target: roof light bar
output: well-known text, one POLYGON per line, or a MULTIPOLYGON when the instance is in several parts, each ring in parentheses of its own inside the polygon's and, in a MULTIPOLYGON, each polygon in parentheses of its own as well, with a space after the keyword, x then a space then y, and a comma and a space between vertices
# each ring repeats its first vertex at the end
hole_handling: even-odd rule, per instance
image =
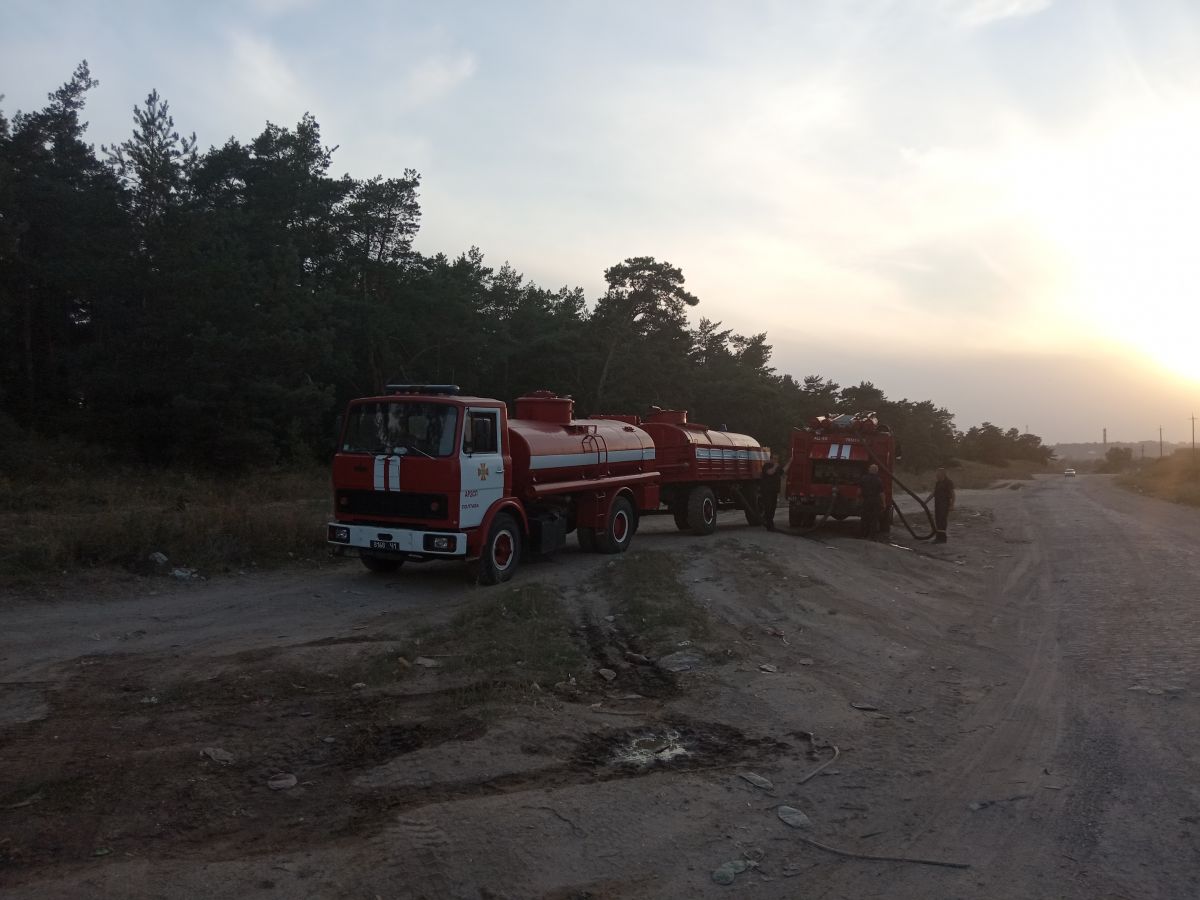
POLYGON ((459 385, 437 384, 388 384, 386 387, 388 391, 393 393, 414 394, 457 395, 461 393, 459 385))

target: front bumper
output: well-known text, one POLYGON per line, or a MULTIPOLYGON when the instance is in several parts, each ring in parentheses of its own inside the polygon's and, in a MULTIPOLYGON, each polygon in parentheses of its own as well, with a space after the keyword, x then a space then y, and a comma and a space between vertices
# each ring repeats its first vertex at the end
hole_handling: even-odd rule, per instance
POLYGON ((327 541, 335 551, 353 549, 363 553, 395 558, 405 557, 426 559, 439 558, 461 558, 467 556, 467 535, 461 532, 427 531, 415 530, 410 528, 373 525, 354 525, 330 522, 327 528, 327 541))

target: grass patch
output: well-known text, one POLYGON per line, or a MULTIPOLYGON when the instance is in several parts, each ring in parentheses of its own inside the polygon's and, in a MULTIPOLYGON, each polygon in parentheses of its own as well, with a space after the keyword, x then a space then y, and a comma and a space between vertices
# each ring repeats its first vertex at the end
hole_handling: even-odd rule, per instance
MULTIPOLYGON (((458 710, 482 703, 514 689, 518 694, 533 683, 552 684, 583 672, 588 666, 572 619, 568 616, 555 590, 535 582, 499 594, 492 592, 454 616, 448 623, 423 627, 388 649, 369 649, 329 663, 300 662, 273 651, 253 651, 233 657, 229 668, 212 678, 187 678, 154 687, 147 685, 138 694, 154 694, 159 704, 198 707, 242 704, 259 701, 346 695, 357 683, 369 688, 385 688, 422 672, 416 660, 424 656, 437 660, 438 670, 457 677, 446 683, 452 694, 445 698, 445 709, 458 710)), ((129 701, 117 693, 116 703, 126 705, 129 701)))
MULTIPOLYGON (((1036 475, 1057 470, 1057 462, 1046 465, 1026 460, 1014 460, 1003 466, 992 465, 968 460, 958 460, 947 472, 957 489, 987 489, 999 481, 1030 480, 1036 475)), ((933 489, 936 475, 932 469, 916 474, 902 469, 897 473, 904 483, 923 497, 927 496, 933 489)))
POLYGON ((524 682, 554 683, 580 673, 586 666, 586 660, 576 636, 574 623, 563 607, 557 591, 545 585, 533 583, 509 589, 476 602, 455 616, 448 624, 421 638, 421 653, 444 654, 443 663, 449 671, 469 671, 479 678, 524 682))
POLYGON ((683 579, 683 565, 675 555, 660 551, 640 551, 628 554, 614 570, 605 570, 603 588, 611 599, 612 608, 626 628, 636 631, 651 650, 661 651, 673 647, 680 638, 702 639, 710 633, 710 621, 707 614, 693 599, 683 579))
POLYGON ((7 538, 0 548, 0 585, 32 583, 44 575, 90 567, 115 566, 146 571, 148 554, 162 551, 173 565, 215 571, 251 565, 269 566, 325 552, 325 526, 331 502, 328 471, 321 469, 263 472, 251 478, 224 479, 207 475, 129 472, 97 474, 63 472, 59 477, 0 478, 0 528, 7 538))
POLYGON ((1116 481, 1123 487, 1176 503, 1200 507, 1200 459, 1194 459, 1190 448, 1176 451, 1172 456, 1146 463, 1135 470, 1120 476, 1116 481))

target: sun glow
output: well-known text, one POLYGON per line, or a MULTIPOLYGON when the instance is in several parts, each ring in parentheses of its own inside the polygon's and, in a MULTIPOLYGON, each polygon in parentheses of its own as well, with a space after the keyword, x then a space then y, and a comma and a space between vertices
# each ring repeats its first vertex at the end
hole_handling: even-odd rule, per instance
POLYGON ((1119 343, 1184 379, 1200 382, 1200 163, 1200 107, 1126 118, 1119 127, 1109 128, 1085 141, 1025 160, 1020 175, 1025 202, 1034 207, 1035 220, 1060 251, 1070 287, 1069 308, 1079 338, 1119 343))

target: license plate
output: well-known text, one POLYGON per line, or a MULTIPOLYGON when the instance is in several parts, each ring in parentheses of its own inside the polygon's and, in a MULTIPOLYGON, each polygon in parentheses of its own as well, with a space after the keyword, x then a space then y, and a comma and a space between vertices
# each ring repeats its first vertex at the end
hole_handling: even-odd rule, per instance
POLYGON ((370 540, 370 548, 374 550, 381 550, 398 552, 402 550, 398 541, 370 540))

